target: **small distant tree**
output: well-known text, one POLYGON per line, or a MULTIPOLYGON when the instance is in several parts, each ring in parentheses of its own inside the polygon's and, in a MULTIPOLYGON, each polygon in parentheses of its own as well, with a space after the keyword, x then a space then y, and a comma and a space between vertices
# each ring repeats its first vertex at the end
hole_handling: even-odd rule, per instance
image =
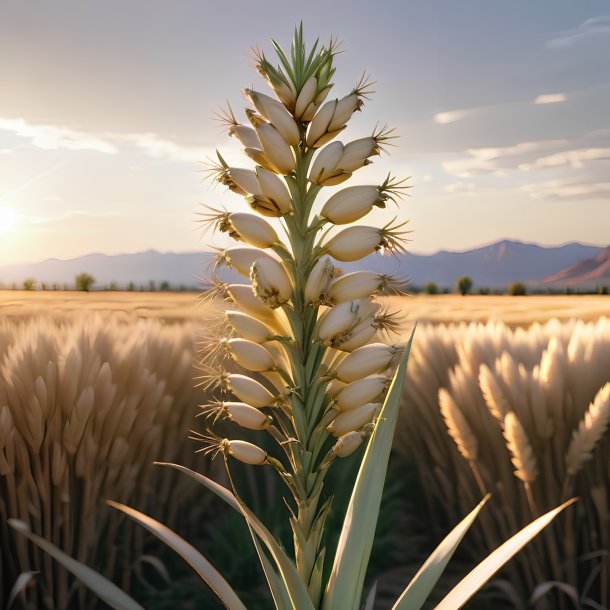
POLYGON ((608 295, 609 293, 609 287, 606 285, 602 285, 604 286, 599 286, 597 290, 597 293, 601 295, 608 295))
POLYGON ((75 276, 75 284, 76 290, 81 291, 90 292, 92 285, 96 282, 95 277, 88 273, 84 272, 75 276))
POLYGON ((23 281, 23 290, 27 291, 31 291, 35 290, 36 284, 36 280, 32 278, 29 278, 23 281))
POLYGON ((527 289, 525 285, 521 282, 513 282, 508 287, 508 294, 511 296, 525 296, 527 293, 527 289))
POLYGON ((153 292, 154 292, 157 290, 156 283, 154 280, 149 280, 148 289, 148 291, 153 292))
POLYGON ((460 293, 463 297, 470 292, 473 286, 473 280, 468 276, 461 276, 456 282, 456 291, 460 293))
POLYGON ((130 281, 128 285, 127 290, 131 292, 135 291, 135 285, 133 281, 130 281))
POLYGON ((60 288, 59 284, 55 283, 52 286, 52 290, 55 291, 59 291, 60 289, 60 288))
POLYGON ((478 293, 481 295, 489 295, 491 292, 490 288, 488 287, 480 287, 478 293))
POLYGON ((429 295, 434 295, 438 294, 438 285, 434 282, 430 282, 426 284, 424 288, 424 292, 429 295))
POLYGON ((160 290, 166 292, 170 291, 170 285, 168 281, 162 281, 160 285, 160 290))

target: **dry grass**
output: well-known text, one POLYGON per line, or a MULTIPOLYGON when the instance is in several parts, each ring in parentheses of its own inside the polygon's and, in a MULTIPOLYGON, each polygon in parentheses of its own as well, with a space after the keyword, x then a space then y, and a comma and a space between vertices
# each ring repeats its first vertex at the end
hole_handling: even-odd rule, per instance
MULTIPOLYGON (((544 322, 554 317, 562 322, 573 318, 591 322, 610 312, 610 297, 600 295, 566 296, 537 296, 515 297, 499 296, 417 295, 412 297, 395 297, 384 299, 393 308, 403 311, 410 321, 434 323, 483 322, 491 319, 503 322, 512 327, 529 325, 535 322, 544 322)), ((78 312, 83 313, 109 312, 123 319, 128 319, 134 316, 145 318, 158 318, 172 322, 198 321, 206 317, 206 310, 198 306, 198 295, 194 293, 98 292, 48 292, 0 291, 0 316, 12 318, 30 318, 48 314, 68 316, 78 312)))

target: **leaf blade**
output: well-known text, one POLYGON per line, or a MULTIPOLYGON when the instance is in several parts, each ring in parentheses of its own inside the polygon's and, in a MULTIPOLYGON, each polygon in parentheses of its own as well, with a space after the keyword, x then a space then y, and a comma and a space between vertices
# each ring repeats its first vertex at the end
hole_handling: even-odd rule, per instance
POLYGON ((539 517, 514 535, 497 548, 480 563, 446 595, 436 608, 436 610, 456 610, 460 608, 506 563, 543 529, 562 511, 577 500, 572 499, 539 517))
POLYGON ((107 500, 107 504, 122 512, 141 525, 167 545, 185 560, 210 587, 228 610, 247 610, 233 589, 220 573, 201 553, 171 529, 145 514, 123 504, 109 500, 107 500))
POLYGON ((16 519, 8 519, 9 525, 51 556, 96 594, 104 602, 116 610, 143 610, 145 609, 112 582, 91 568, 75 560, 51 543, 30 531, 25 523, 16 519))
POLYGON ((391 447, 409 355, 414 335, 414 329, 405 347, 404 353, 385 400, 377 423, 370 439, 359 470, 342 528, 332 569, 324 595, 322 610, 352 609, 359 607, 367 564, 372 546, 391 447))

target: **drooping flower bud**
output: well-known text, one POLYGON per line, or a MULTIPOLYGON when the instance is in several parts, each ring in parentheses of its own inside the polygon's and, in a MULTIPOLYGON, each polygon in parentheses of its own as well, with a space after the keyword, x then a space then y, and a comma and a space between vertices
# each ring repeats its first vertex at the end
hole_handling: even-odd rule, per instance
POLYGON ((325 140, 325 139, 329 132, 329 126, 333 117, 338 101, 335 99, 324 104, 315 115, 308 129, 306 140, 308 146, 314 148, 318 148, 331 139, 325 140))
POLYGON ((351 352, 367 344, 377 333, 377 329, 373 324, 374 318, 371 316, 353 328, 333 338, 331 345, 334 348, 346 352, 351 352))
POLYGON ((348 384, 334 399, 338 409, 341 411, 348 411, 356 408, 366 403, 375 402, 385 391, 389 387, 390 381, 385 375, 371 375, 348 384))
POLYGON ((217 172, 216 178, 219 183, 225 185, 231 190, 241 195, 252 194, 260 194, 260 188, 254 171, 248 169, 232 167, 221 168, 217 172))
POLYGON ((231 355, 237 364, 248 370, 258 372, 267 372, 276 369, 276 364, 273 358, 266 348, 252 341, 246 339, 236 338, 234 339, 224 340, 231 355))
POLYGON ((312 74, 303 85, 296 101, 294 116, 297 119, 301 119, 310 105, 314 100, 316 96, 317 84, 317 78, 312 74))
POLYGON ((360 432, 356 431, 353 431, 339 437, 339 438, 331 450, 333 454, 337 455, 339 457, 347 457, 356 451, 362 443, 364 438, 360 432))
POLYGON ((237 246, 219 251, 218 257, 221 262, 234 269, 244 276, 249 277, 253 263, 258 259, 262 259, 276 261, 271 255, 257 248, 237 246))
POLYGON ((250 273, 253 290, 256 296, 273 310, 291 299, 293 287, 290 278, 280 261, 270 258, 258 258, 252 265, 250 273))
POLYGON ((360 109, 363 104, 361 96, 358 92, 355 91, 337 101, 336 107, 332 118, 328 127, 328 131, 332 132, 343 128, 355 112, 360 109))
POLYGON ((236 459, 247 464, 254 465, 264 465, 267 461, 267 453, 259 447, 251 443, 240 440, 231 440, 225 439, 227 453, 236 459))
POLYGON ((227 310, 225 313, 228 322, 239 335, 244 338, 257 343, 264 343, 270 340, 274 334, 268 327, 257 319, 245 313, 238 311, 227 310))
POLYGON ((373 419, 379 408, 379 403, 367 403, 351 410, 340 413, 326 428, 333 436, 340 437, 350 432, 358 431, 373 419))
POLYGON ((251 285, 247 284, 231 284, 226 287, 226 291, 229 297, 243 312, 260 320, 265 324, 276 331, 280 334, 284 333, 283 325, 273 310, 260 300, 254 293, 251 285))
POLYGON ((406 223, 391 226, 391 223, 381 228, 372 226, 355 226, 344 229, 329 240, 324 246, 325 251, 337 260, 344 262, 350 262, 358 260, 378 250, 385 250, 389 252, 404 251, 405 235, 407 231, 399 231, 406 223))
POLYGON ((230 136, 236 137, 245 148, 255 148, 260 149, 261 145, 255 130, 251 127, 239 124, 230 125, 228 132, 230 136))
POLYGON ((292 146, 296 146, 300 141, 300 136, 298 126, 291 115, 282 103, 264 94, 245 88, 244 92, 246 96, 252 103, 258 112, 275 127, 285 140, 292 146))
POLYGON ((278 168, 274 165, 271 162, 266 156, 262 149, 256 148, 252 148, 248 147, 243 150, 245 154, 253 160, 256 164, 261 166, 272 172, 280 173, 278 168))
POLYGON ((382 191, 381 187, 369 185, 364 185, 360 186, 354 186, 345 188, 331 196, 321 210, 320 215, 336 225, 352 223, 355 222, 370 212, 374 206, 384 208, 385 202, 389 196, 382 191))
POLYGON ((249 244, 257 248, 269 248, 281 242, 274 228, 267 222, 255 214, 235 212, 227 215, 227 224, 218 226, 221 232, 228 232, 231 237, 249 244))
MULTIPOLYGON (((344 148, 342 143, 337 141, 329 144, 321 149, 317 154, 311 168, 309 178, 311 182, 315 184, 324 185, 326 181, 332 179, 335 175, 335 171, 343 153, 344 148)), ((337 173, 342 174, 341 169, 337 173)))
POLYGON ((233 393, 239 400, 257 408, 272 406, 276 400, 272 394, 261 384, 257 381, 244 375, 238 374, 228 374, 223 381, 223 387, 233 393))
POLYGON ((281 215, 290 213, 292 206, 292 200, 289 192, 284 182, 274 173, 262 167, 257 167, 255 171, 260 189, 266 199, 270 201, 281 215))
MULTIPOLYGON (((263 149, 264 156, 268 163, 277 170, 277 173, 286 175, 295 169, 295 159, 291 147, 278 130, 272 124, 265 123, 255 128, 263 149)), ((264 166, 266 164, 260 163, 264 166)))
POLYGON ((327 295, 334 273, 334 266, 328 257, 322 257, 316 264, 310 273, 305 286, 304 293, 305 302, 316 306, 327 303, 327 295))
POLYGON ((215 423, 220 417, 224 417, 236 423, 242 427, 253 430, 263 430, 272 422, 272 418, 268 416, 257 408, 242 402, 230 402, 218 402, 208 407, 204 407, 203 414, 207 414, 208 417, 215 416, 215 423))
POLYGON ((332 398, 336 396, 347 384, 343 382, 338 379, 334 379, 326 386, 326 394, 332 398))
POLYGON ((372 343, 359 348, 347 355, 336 368, 334 372, 340 380, 349 383, 373 374, 380 373, 388 368, 391 364, 398 350, 394 347, 381 343, 372 343))
POLYGON ((366 165, 369 160, 369 157, 379 155, 381 150, 375 138, 371 137, 366 137, 351 142, 345 145, 343 154, 339 164, 343 171, 352 172, 366 165))
POLYGON ((364 298, 385 291, 383 290, 397 291, 403 286, 404 281, 399 279, 394 276, 385 274, 381 274, 369 271, 356 271, 341 276, 332 282, 328 292, 329 300, 335 304, 354 299, 364 298))
POLYGON ((377 312, 381 307, 378 303, 374 303, 371 299, 364 299, 343 303, 327 311, 320 317, 317 330, 318 336, 325 345, 330 345, 334 338, 359 324, 363 320, 377 312))

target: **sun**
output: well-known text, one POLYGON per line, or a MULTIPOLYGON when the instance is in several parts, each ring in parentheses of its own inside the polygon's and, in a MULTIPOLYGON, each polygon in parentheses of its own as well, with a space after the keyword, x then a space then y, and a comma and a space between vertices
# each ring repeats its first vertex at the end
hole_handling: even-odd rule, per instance
POLYGON ((0 206, 0 234, 5 234, 11 232, 17 228, 19 218, 17 213, 15 209, 7 207, 0 206))

